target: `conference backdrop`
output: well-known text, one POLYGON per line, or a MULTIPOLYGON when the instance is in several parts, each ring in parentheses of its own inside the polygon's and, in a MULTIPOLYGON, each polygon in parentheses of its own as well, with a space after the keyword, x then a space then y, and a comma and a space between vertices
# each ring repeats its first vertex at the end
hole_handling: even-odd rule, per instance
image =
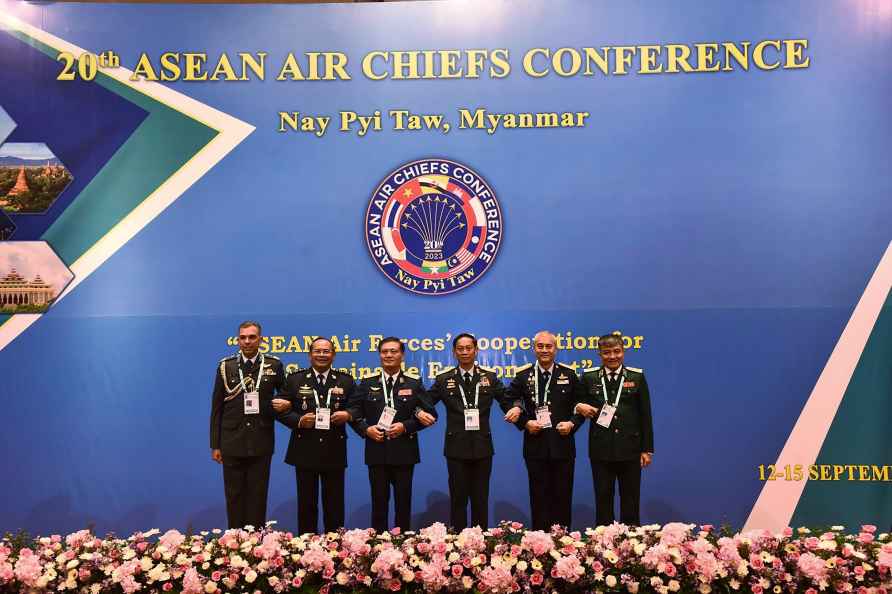
MULTIPOLYGON (((431 384, 437 372, 453 364, 450 341, 459 331, 479 337, 481 361, 509 383, 517 366, 534 361, 529 339, 542 328, 558 335, 558 360, 578 371, 598 365, 596 337, 619 330, 627 337, 626 363, 644 369, 651 389, 655 430, 655 463, 643 472, 642 515, 645 522, 689 521, 771 527, 793 524, 887 524, 891 515, 892 330, 891 176, 892 10, 883 1, 674 3, 531 1, 516 2, 427 2, 288 6, 112 5, 4 3, 0 17, 0 262, 3 440, 0 529, 60 533, 88 526, 123 533, 153 527, 203 530, 226 524, 221 468, 210 459, 208 424, 213 378, 219 359, 235 352, 237 325, 247 318, 263 322, 264 351, 293 369, 306 366, 309 339, 330 336, 339 350, 334 364, 357 377, 376 371, 378 338, 391 334, 406 338, 406 364, 431 384)), ((520 431, 493 418, 495 453, 490 502, 493 519, 530 520, 520 431)), ((419 434, 423 460, 415 475, 413 522, 418 526, 449 518, 442 422, 419 434)), ((296 528, 295 480, 283 457, 289 429, 279 426, 270 489, 269 516, 285 528, 296 528)), ((369 488, 360 439, 350 431, 347 477, 347 525, 369 525, 369 488)), ((578 432, 573 515, 577 527, 594 523, 594 498, 584 429, 578 432)))

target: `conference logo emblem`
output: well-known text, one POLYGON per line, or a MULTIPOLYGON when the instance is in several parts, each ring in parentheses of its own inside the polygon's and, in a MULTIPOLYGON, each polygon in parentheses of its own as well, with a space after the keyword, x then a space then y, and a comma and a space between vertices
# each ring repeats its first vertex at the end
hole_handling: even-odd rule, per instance
POLYGON ((493 190, 483 177, 466 165, 450 160, 432 158, 413 161, 400 166, 383 179, 371 196, 365 219, 365 237, 370 254, 378 267, 390 281, 406 290, 422 295, 441 295, 456 292, 473 284, 492 266, 499 249, 503 233, 503 223, 500 205, 493 190))

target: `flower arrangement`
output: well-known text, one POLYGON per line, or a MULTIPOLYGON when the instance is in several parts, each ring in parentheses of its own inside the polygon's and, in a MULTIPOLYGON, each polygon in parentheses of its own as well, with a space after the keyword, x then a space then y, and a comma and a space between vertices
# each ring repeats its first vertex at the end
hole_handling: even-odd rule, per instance
POLYGON ((455 535, 438 523, 417 532, 344 530, 335 533, 295 535, 275 530, 270 524, 262 529, 227 530, 187 536, 175 531, 137 533, 127 538, 98 537, 85 529, 64 537, 57 535, 35 539, 6 537, 0 541, 0 592, 69 592, 86 594, 152 592, 168 592, 188 594, 310 592, 326 594, 384 591, 506 593, 523 592, 654 592, 662 594, 673 592, 779 594, 783 592, 892 594, 892 539, 889 534, 876 534, 876 526, 862 526, 858 534, 847 534, 841 526, 818 532, 788 529, 780 535, 761 530, 734 534, 705 525, 675 523, 637 527, 615 524, 574 532, 555 527, 549 532, 525 530, 520 523, 504 522, 493 529, 468 528, 455 535))

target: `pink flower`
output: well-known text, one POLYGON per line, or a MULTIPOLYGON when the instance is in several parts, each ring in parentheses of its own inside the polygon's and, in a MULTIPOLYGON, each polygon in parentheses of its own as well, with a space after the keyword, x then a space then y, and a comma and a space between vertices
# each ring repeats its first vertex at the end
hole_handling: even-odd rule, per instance
POLYGON ((167 530, 159 539, 159 544, 164 546, 168 551, 172 552, 176 551, 185 540, 185 536, 175 530, 167 530))
POLYGON ((401 583, 398 579, 393 579, 390 583, 390 590, 394 592, 398 592, 401 588, 401 583))
POLYGON ((763 589, 761 585, 757 583, 751 586, 751 590, 752 594, 763 594, 763 589))
POLYGON ((814 588, 808 588, 805 593, 806 594, 818 594, 818 591, 814 588))
POLYGON ((401 550, 392 548, 382 550, 372 564, 370 569, 377 574, 379 578, 385 578, 390 579, 392 576, 392 572, 397 571, 403 564, 405 559, 404 554, 401 550))
POLYGON ((65 537, 65 541, 68 546, 75 549, 79 547, 84 543, 92 538, 92 536, 88 530, 81 530, 65 537))
POLYGON ((827 569, 824 561, 815 554, 806 552, 801 555, 797 562, 797 568, 806 576, 816 583, 824 579, 827 573, 827 569))
POLYGON ((461 576, 464 570, 463 566, 459 564, 456 564, 451 566, 451 572, 453 577, 457 578, 461 576))
POLYGON ((474 527, 472 528, 466 528, 461 531, 456 540, 460 550, 469 552, 470 554, 474 554, 486 548, 485 539, 481 527, 474 527))
POLYGON ((864 544, 868 544, 874 540, 874 534, 867 532, 863 532, 858 535, 857 540, 864 544))
POLYGON ((292 581, 292 586, 296 588, 300 588, 302 584, 302 578, 298 577, 294 577, 292 581))
POLYGON ((317 545, 313 545, 311 548, 304 552, 300 560, 301 565, 314 572, 320 572, 328 567, 333 566, 333 562, 329 554, 317 545))
POLYGON ((584 571, 584 570, 576 556, 563 556, 555 563, 554 567, 557 577, 569 582, 575 582, 584 571))
POLYGON ((280 534, 276 532, 271 532, 264 535, 260 545, 254 551, 255 556, 264 558, 265 559, 270 559, 279 555, 280 553, 280 549, 279 542, 280 534))
POLYGON ((427 539, 432 543, 444 542, 448 534, 448 530, 446 526, 440 522, 437 522, 426 528, 421 529, 420 534, 423 537, 427 539))
POLYGON ((480 574, 481 591, 487 591, 495 593, 505 593, 513 591, 514 580, 510 572, 507 568, 501 566, 497 567, 487 566, 480 574))
POLYGON ((31 549, 25 548, 20 551, 18 560, 16 562, 14 568, 15 577, 28 586, 34 586, 36 581, 40 576, 42 572, 40 561, 31 549))
POLYGON ((531 584, 536 585, 541 585, 544 580, 544 575, 540 572, 534 572, 530 578, 531 584))
POLYGON ((878 565, 881 567, 892 568, 892 552, 887 552, 885 548, 878 553, 878 565))
POLYGON ((434 591, 438 590, 448 583, 448 579, 444 575, 444 571, 448 564, 443 555, 435 555, 429 562, 421 565, 420 569, 421 579, 426 589, 434 591))
POLYGON ((223 574, 219 571, 214 571, 211 576, 211 580, 216 582, 221 580, 223 574))
MULTIPOLYGON (((368 530, 355 529, 347 531, 343 535, 341 541, 346 550, 353 554, 366 554, 370 551, 370 547, 367 543, 371 535, 368 530)), ((419 546, 419 552, 426 552, 421 550, 421 546, 419 546)))
POLYGON ((862 525, 861 527, 861 531, 863 532, 867 532, 872 534, 876 532, 877 528, 875 525, 862 525))
POLYGON ((669 577, 673 577, 677 575, 677 571, 675 565, 669 562, 665 562, 662 569, 663 573, 669 577))
POLYGON ((162 587, 163 591, 167 592, 173 589, 173 585, 172 583, 168 581, 167 583, 166 581, 162 587))
POLYGON ((521 543, 521 548, 531 551, 535 556, 540 556, 550 551, 554 548, 554 542, 550 534, 542 531, 527 531, 522 538, 521 543))
POLYGON ((662 527, 661 532, 660 541, 662 544, 671 545, 678 544, 686 540, 690 532, 694 528, 695 524, 669 523, 662 527))

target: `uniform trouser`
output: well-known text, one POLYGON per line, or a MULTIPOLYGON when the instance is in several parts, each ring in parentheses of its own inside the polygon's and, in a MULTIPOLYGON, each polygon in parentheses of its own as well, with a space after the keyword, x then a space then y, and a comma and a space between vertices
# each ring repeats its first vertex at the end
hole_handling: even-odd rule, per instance
POLYGON ((528 472, 532 527, 535 530, 549 531, 552 525, 557 524, 566 527, 570 525, 571 519, 572 495, 575 460, 571 459, 560 460, 550 459, 525 459, 528 472))
POLYGON ((228 523, 229 528, 240 528, 249 525, 259 529, 265 525, 267 498, 270 472, 271 456, 238 457, 223 455, 223 473, 228 523))
POLYGON ((300 534, 318 532, 318 515, 319 485, 321 481, 322 491, 323 523, 326 532, 331 532, 343 527, 345 520, 344 478, 345 469, 341 467, 329 469, 296 469, 298 508, 298 530, 300 534))
POLYGON ((394 492, 395 525, 403 531, 411 530, 411 512, 412 482, 414 465, 369 465, 368 470, 372 501, 371 524, 376 531, 381 532, 388 530, 388 515, 391 484, 394 492))
POLYGON ((617 480, 619 484, 620 506, 620 522, 627 525, 640 525, 640 513, 639 509, 640 499, 641 468, 639 459, 624 461, 591 461, 596 500, 596 525, 606 525, 614 523, 614 486, 617 480))
POLYGON ((492 456, 471 460, 451 458, 447 458, 447 466, 449 477, 448 481, 450 493, 450 523, 455 530, 459 531, 467 527, 467 510, 469 498, 471 507, 471 526, 479 526, 485 530, 488 526, 488 506, 489 484, 492 467, 492 456))

